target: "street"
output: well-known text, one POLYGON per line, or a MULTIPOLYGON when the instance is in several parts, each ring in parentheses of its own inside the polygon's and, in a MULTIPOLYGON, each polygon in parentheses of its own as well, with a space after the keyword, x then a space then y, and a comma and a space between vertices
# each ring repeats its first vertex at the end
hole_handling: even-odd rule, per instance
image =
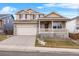
POLYGON ((21 52, 17 51, 0 51, 0 56, 79 56, 79 53, 74 53, 62 52, 25 52, 19 51, 21 52))

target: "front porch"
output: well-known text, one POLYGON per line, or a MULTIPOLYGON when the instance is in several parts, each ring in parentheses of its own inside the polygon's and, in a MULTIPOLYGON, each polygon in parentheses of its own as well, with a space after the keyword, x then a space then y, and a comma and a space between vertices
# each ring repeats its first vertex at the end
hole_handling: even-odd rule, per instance
POLYGON ((42 39, 44 37, 57 38, 68 38, 68 32, 65 25, 66 25, 66 22, 62 21, 39 21, 39 33, 42 39))
POLYGON ((39 33, 60 33, 67 32, 66 25, 65 27, 65 22, 61 21, 39 21, 39 33))

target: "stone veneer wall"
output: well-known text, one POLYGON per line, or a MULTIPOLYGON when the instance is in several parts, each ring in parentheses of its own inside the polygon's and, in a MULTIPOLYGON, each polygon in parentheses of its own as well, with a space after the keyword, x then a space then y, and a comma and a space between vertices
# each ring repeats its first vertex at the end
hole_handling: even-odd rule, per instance
POLYGON ((49 38, 60 38, 65 39, 69 39, 69 33, 42 33, 40 35, 39 33, 39 37, 42 39, 49 38))

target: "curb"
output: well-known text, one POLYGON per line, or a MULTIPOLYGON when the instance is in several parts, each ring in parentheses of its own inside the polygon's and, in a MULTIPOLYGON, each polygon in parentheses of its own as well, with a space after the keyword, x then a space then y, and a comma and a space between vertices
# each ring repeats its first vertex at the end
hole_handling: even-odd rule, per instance
POLYGON ((39 47, 30 47, 20 46, 16 46, 6 45, 8 46, 4 45, 0 45, 0 51, 16 51, 29 52, 52 52, 50 53, 55 52, 61 52, 74 53, 79 53, 79 49, 73 49, 61 48, 51 48, 39 47))

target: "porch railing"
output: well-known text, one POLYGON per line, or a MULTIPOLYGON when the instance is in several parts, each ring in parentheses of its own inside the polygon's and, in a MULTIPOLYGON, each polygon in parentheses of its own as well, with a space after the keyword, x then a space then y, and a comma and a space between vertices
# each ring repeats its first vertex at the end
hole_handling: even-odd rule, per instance
POLYGON ((50 28, 44 29, 46 28, 40 28, 40 30, 38 31, 43 32, 56 32, 54 33, 58 32, 56 33, 61 32, 66 32, 68 31, 64 28, 60 29, 54 29, 50 28))
POLYGON ((52 29, 50 28, 44 29, 46 28, 41 28, 40 27, 39 32, 52 32, 52 29))

